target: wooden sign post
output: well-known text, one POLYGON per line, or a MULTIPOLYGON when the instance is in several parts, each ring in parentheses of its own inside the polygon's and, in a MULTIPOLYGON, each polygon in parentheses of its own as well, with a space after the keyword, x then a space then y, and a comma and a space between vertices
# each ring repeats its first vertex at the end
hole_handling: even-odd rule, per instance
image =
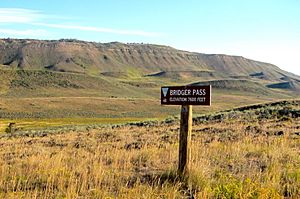
POLYGON ((181 110, 180 130, 179 143, 179 152, 178 173, 181 177, 183 175, 188 176, 190 168, 191 153, 191 149, 190 145, 191 143, 192 121, 192 105, 201 105, 210 106, 211 102, 211 86, 179 86, 175 87, 161 87, 161 105, 182 105, 181 110))
POLYGON ((191 159, 191 147, 189 146, 191 142, 192 121, 192 105, 182 105, 181 110, 180 132, 179 141, 179 157, 178 172, 181 176, 183 174, 187 175, 190 169, 190 165, 189 163, 191 159))

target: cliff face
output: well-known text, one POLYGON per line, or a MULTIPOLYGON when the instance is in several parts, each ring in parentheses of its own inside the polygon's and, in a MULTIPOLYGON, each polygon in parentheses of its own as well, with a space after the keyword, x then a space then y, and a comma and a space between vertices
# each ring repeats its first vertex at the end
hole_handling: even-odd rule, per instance
POLYGON ((271 64, 256 61, 237 56, 233 56, 214 54, 203 54, 184 51, 179 50, 166 46, 146 44, 125 44, 116 42, 108 43, 96 43, 73 40, 44 41, 38 40, 1 39, 0 42, 0 64, 12 67, 26 69, 49 70, 65 72, 71 72, 91 74, 107 74, 113 72, 124 72, 132 70, 143 75, 147 75, 162 72, 167 72, 206 71, 215 72, 219 74, 225 74, 229 76, 242 76, 257 77, 262 79, 275 80, 279 80, 285 78, 294 78, 298 79, 299 77, 284 71, 271 64))

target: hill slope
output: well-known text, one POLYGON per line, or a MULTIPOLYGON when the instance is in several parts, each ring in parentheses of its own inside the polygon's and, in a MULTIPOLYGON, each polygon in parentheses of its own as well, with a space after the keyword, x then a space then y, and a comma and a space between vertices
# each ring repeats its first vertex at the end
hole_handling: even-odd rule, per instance
POLYGON ((241 75, 253 77, 258 77, 254 74, 260 74, 258 78, 273 80, 279 80, 285 78, 295 78, 299 80, 299 77, 284 71, 274 65, 266 63, 255 61, 238 56, 233 56, 214 54, 205 54, 182 51, 166 46, 146 44, 125 44, 116 42, 110 43, 96 43, 73 40, 46 41, 34 40, 2 39, 0 42, 0 64, 23 69, 31 69, 61 71, 94 74, 108 74, 108 72, 130 72, 145 75, 153 73, 172 71, 212 71, 229 75, 241 75))
POLYGON ((223 55, 211 55, 182 51, 166 46, 143 44, 125 44, 114 42, 105 44, 70 40, 48 41, 32 40, 0 39, 0 118, 59 118, 88 117, 143 118, 162 118, 178 114, 177 106, 160 106, 159 98, 160 87, 168 85, 211 84, 213 90, 211 107, 194 107, 195 114, 201 114, 208 111, 215 111, 250 104, 299 97, 300 86, 299 85, 300 77, 284 71, 271 64, 250 60, 242 57, 223 55), (294 82, 288 84, 284 82, 294 82))

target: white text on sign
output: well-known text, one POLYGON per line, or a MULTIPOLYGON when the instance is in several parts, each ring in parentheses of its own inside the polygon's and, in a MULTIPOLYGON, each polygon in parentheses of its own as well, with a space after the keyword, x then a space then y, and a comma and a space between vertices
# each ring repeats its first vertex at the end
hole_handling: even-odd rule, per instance
POLYGON ((170 90, 170 96, 191 96, 189 95, 197 96, 201 96, 206 95, 206 89, 183 89, 181 90, 170 90))

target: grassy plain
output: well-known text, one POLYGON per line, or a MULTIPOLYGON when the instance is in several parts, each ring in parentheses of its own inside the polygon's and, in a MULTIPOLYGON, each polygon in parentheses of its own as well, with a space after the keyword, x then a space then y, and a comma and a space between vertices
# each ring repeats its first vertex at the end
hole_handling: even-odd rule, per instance
POLYGON ((5 198, 189 198, 300 198, 300 108, 299 101, 285 102, 270 105, 238 109, 199 117, 194 119, 194 123, 192 135, 192 171, 189 179, 181 179, 176 174, 178 150, 178 142, 179 120, 171 120, 161 123, 141 123, 137 125, 124 125, 82 130, 51 134, 9 135, 2 136, 0 140, 0 197, 5 198))
MULTIPOLYGON (((60 127, 74 125, 82 125, 93 124, 98 125, 123 123, 136 121, 153 120, 162 120, 169 118, 179 117, 180 106, 161 106, 159 100, 153 99, 136 98, 94 97, 32 97, 10 98, 0 98, 0 133, 5 131, 10 122, 15 122, 20 130, 30 130, 54 127, 60 127)), ((229 109, 241 106, 245 104, 251 104, 274 101, 274 99, 267 97, 258 97, 255 95, 243 96, 242 93, 230 93, 226 94, 222 91, 214 90, 211 107, 207 107, 195 106, 192 113, 196 116, 226 109, 229 109)))
POLYGON ((0 133, 4 133, 10 123, 15 123, 16 125, 15 127, 17 132, 30 131, 38 131, 50 129, 52 128, 57 129, 65 127, 82 126, 97 125, 106 126, 104 125, 119 124, 123 124, 131 122, 139 122, 142 120, 146 121, 148 119, 146 118, 92 118, 62 118, 40 119, 28 119, 24 118, 26 119, 0 119, 0 133))
MULTIPOLYGON (((27 71, 6 69, 0 71, 1 84, 0 93, 0 197, 5 198, 182 198, 190 197, 203 198, 300 198, 300 180, 300 141, 299 101, 227 111, 215 114, 215 111, 228 110, 248 104, 254 104, 294 98, 298 95, 290 91, 271 89, 264 87, 265 82, 258 86, 255 79, 248 81, 226 81, 227 87, 223 88, 223 81, 214 82, 211 107, 194 107, 194 129, 192 137, 193 158, 192 163, 192 171, 189 179, 179 178, 176 174, 178 147, 179 116, 180 106, 160 106, 160 85, 182 85, 200 81, 198 77, 192 77, 187 73, 172 73, 163 78, 152 76, 141 76, 131 71, 130 75, 126 74, 96 74, 92 76, 80 74, 51 72, 47 71, 27 71), (10 122, 16 122, 16 134, 10 134, 5 132, 10 122)), ((206 80, 210 77, 200 77, 206 80)))
MULTIPOLYGON (((96 117, 107 118, 156 118, 173 116, 178 114, 178 107, 160 107, 160 87, 168 85, 184 85, 194 83, 199 81, 199 77, 188 76, 187 78, 175 76, 182 73, 178 72, 166 77, 147 76, 139 74, 132 76, 111 76, 111 74, 100 74, 93 76, 82 74, 53 72, 49 71, 29 70, 18 70, 0 69, 0 77, 2 81, 0 87, 0 118, 9 118, 13 119, 20 118, 92 118, 96 117)), ((196 114, 201 114, 210 111, 214 111, 231 108, 243 105, 265 102, 296 97, 292 92, 267 88, 263 85, 268 83, 255 79, 241 81, 231 80, 219 80, 214 82, 212 101, 213 106, 208 109, 199 107, 195 109, 196 114)), ((203 76, 200 79, 207 80, 211 76, 203 76)))

